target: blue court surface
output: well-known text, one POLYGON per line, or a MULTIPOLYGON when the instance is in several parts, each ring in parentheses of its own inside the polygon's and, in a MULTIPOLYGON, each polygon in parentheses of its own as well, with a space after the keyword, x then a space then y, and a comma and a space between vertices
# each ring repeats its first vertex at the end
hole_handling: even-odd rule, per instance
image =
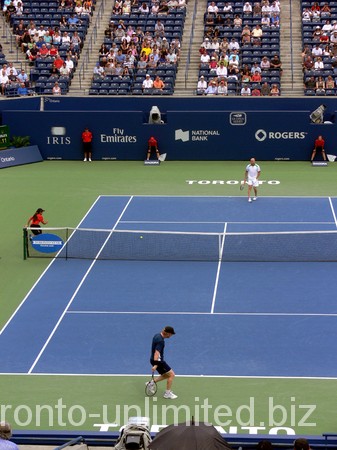
MULTIPOLYGON (((178 375, 190 376, 295 377, 337 378, 337 367, 333 356, 337 351, 337 262, 306 262, 126 261, 63 259, 55 258, 0 332, 0 345, 3 350, 0 373, 46 374, 141 375, 150 373, 149 356, 152 336, 166 325, 174 326, 177 334, 166 343, 166 357, 178 375)), ((78 227, 115 230, 142 230, 192 232, 247 232, 337 230, 337 198, 261 198, 249 204, 245 197, 189 197, 101 196, 96 200, 78 227)), ((322 256, 336 247, 335 235, 331 235, 331 243, 321 244, 322 256)), ((254 252, 258 246, 253 235, 247 246, 247 252, 254 252)))

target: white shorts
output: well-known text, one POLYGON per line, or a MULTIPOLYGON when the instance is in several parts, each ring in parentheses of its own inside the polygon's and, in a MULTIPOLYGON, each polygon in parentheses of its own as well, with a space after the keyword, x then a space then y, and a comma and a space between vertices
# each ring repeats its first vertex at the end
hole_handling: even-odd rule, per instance
POLYGON ((247 184, 250 186, 257 187, 259 186, 259 182, 257 178, 248 178, 247 180, 247 184))

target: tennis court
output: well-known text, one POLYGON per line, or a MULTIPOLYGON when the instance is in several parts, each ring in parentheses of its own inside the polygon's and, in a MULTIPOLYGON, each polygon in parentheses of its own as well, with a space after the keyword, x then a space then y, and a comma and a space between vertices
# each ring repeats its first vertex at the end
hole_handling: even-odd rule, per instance
MULTIPOLYGON (((267 243, 263 249, 265 262, 229 261, 183 261, 60 259, 53 260, 2 330, 0 345, 8 350, 2 357, 1 374, 122 375, 137 376, 149 374, 149 348, 153 334, 169 323, 178 333, 167 345, 167 358, 179 376, 254 377, 288 377, 337 378, 337 370, 333 357, 337 348, 337 307, 333 298, 337 288, 336 262, 297 261, 308 244, 306 240, 302 250, 296 250, 305 237, 298 235, 287 250, 289 262, 269 262, 286 242, 267 243)), ((262 198, 251 204, 241 197, 99 196, 78 227, 117 230, 143 230, 143 235, 137 237, 140 246, 151 246, 149 231, 209 233, 336 231, 337 198, 270 197, 262 198)), ((322 259, 336 249, 336 235, 331 232, 321 246, 322 259)), ((261 241, 252 234, 244 245, 247 254, 261 253, 261 241)), ((171 234, 166 246, 162 243, 161 251, 181 245, 175 234, 171 234)), ((191 248, 197 248, 201 235, 195 234, 190 242, 191 248)), ((101 252, 105 242, 99 239, 95 244, 95 254, 101 252)), ((133 384, 143 389, 143 382, 133 377, 133 384)), ((314 247, 316 235, 312 233, 310 241, 314 247)), ((227 241, 225 237, 222 251, 225 256, 227 241)))

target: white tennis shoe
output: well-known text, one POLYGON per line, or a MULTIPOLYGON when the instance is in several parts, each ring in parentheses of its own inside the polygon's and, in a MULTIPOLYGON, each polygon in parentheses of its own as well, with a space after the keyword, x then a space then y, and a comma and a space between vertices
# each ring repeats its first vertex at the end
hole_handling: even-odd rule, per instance
POLYGON ((166 399, 175 399, 179 396, 175 395, 172 391, 167 391, 165 392, 163 397, 166 399))
POLYGON ((248 202, 252 202, 251 198, 248 198, 248 202))
POLYGON ((253 201, 256 201, 257 199, 257 197, 253 197, 253 201))

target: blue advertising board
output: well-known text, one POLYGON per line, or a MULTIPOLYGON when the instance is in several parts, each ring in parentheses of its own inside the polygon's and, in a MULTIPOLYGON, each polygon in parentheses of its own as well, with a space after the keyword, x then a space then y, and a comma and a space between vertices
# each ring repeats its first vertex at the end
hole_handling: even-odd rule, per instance
POLYGON ((44 161, 37 145, 32 146, 17 148, 12 148, 5 150, 0 150, 0 169, 14 166, 44 161))
POLYGON ((147 142, 150 136, 155 136, 159 143, 160 153, 167 153, 167 160, 246 160, 253 155, 260 160, 309 160, 315 139, 321 133, 326 141, 326 152, 336 154, 335 139, 337 132, 337 124, 333 123, 316 125, 310 122, 310 110, 253 110, 249 109, 223 110, 178 110, 165 111, 165 123, 161 125, 148 124, 144 118, 144 111, 30 111, 28 120, 27 111, 3 111, 3 119, 10 127, 13 134, 29 134, 33 142, 38 145, 44 159, 54 160, 83 160, 81 134, 86 126, 93 132, 93 160, 145 160, 147 142), (31 122, 40 124, 35 133, 31 126, 31 122))
POLYGON ((64 243, 60 237, 54 234, 48 233, 44 233, 30 237, 32 247, 37 251, 43 253, 55 253, 59 251, 62 247, 64 243))

